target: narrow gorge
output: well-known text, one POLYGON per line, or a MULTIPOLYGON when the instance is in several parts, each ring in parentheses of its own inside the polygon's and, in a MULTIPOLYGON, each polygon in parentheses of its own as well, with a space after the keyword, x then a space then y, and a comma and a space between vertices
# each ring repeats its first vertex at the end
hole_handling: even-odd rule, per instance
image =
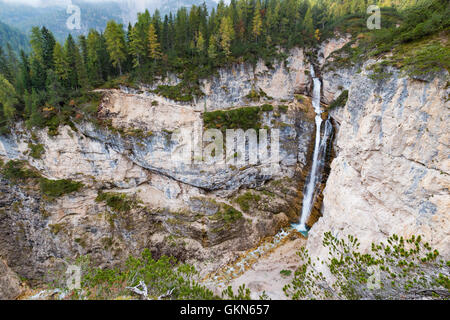
MULTIPOLYGON (((123 26, 110 21, 104 35, 92 30, 88 37, 78 39, 84 56, 73 56, 73 62, 88 61, 88 44, 104 45, 109 59, 99 56, 71 75, 60 68, 70 61, 59 54, 70 52, 71 35, 64 47, 54 41, 52 50, 36 45, 36 32, 48 37, 48 29, 33 29, 31 50, 53 57, 51 63, 31 55, 29 66, 24 52, 16 80, 0 69, 0 283, 0 299, 96 299, 89 289, 63 290, 63 276, 69 266, 95 266, 96 275, 154 263, 186 272, 183 276, 174 272, 169 287, 151 292, 151 285, 125 271, 116 294, 117 299, 171 299, 176 286, 188 285, 189 291, 178 293, 182 299, 211 299, 227 295, 231 299, 317 299, 305 290, 306 283, 315 282, 327 299, 385 297, 352 289, 342 296, 334 285, 342 285, 335 273, 348 263, 348 274, 363 260, 370 266, 378 264, 365 253, 378 257, 383 271, 387 271, 378 252, 397 254, 402 268, 421 240, 429 251, 425 265, 438 257, 450 259, 450 130, 450 102, 449 71, 440 65, 424 73, 411 72, 407 54, 414 44, 399 24, 391 23, 390 32, 402 31, 402 49, 370 47, 371 35, 365 28, 366 17, 353 6, 347 20, 335 20, 325 28, 328 3, 324 1, 299 3, 293 25, 300 36, 274 40, 261 30, 262 20, 271 22, 271 12, 261 9, 259 1, 252 2, 251 19, 239 21, 222 1, 209 19, 206 7, 193 7, 206 21, 185 18, 199 30, 182 33, 168 25, 185 22, 142 13, 126 35, 123 26), (39 63, 48 68, 39 94, 39 63), (394 239, 401 244, 392 250, 377 244, 394 239), (122 46, 129 46, 123 58, 114 54, 122 46), (109 41, 116 33, 124 36, 117 42, 109 41), (402 249, 405 241, 413 247, 410 252, 402 249), (14 89, 24 97, 8 97, 14 89), (144 34, 147 48, 137 40, 144 34), (195 34, 187 46, 188 32, 195 34), (319 276, 307 278, 312 269, 319 276), (342 255, 332 260, 332 251, 342 255), (167 40, 173 31, 174 44, 167 40), (157 42, 161 34, 167 42, 157 42), (258 53, 260 46, 270 48, 258 53), (342 253, 335 245, 345 246, 342 253), (21 87, 22 81, 32 87, 21 87)), ((446 28, 423 36, 445 58, 435 46, 449 47, 446 28)), ((434 268, 448 299, 449 262, 434 268)), ((368 286, 369 273, 365 269, 356 275, 368 286)), ((381 32, 376 39, 401 45, 381 32)), ((284 18, 278 28, 292 33, 284 18)), ((151 280, 160 285, 155 275, 149 272, 151 280)), ((431 69, 425 58, 419 62, 431 69)))

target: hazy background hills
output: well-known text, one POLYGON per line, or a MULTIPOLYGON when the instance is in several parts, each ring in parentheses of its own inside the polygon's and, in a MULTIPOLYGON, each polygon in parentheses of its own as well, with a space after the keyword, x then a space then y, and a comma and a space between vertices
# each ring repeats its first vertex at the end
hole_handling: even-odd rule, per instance
POLYGON ((58 40, 63 41, 69 33, 75 36, 87 33, 88 30, 92 28, 99 30, 103 30, 106 26, 107 21, 113 19, 126 25, 130 22, 135 22, 137 13, 149 9, 151 13, 157 9, 159 9, 162 16, 183 7, 189 8, 193 5, 200 5, 205 2, 209 10, 217 5, 216 0, 71 0, 0 0, 0 41, 0 45, 4 46, 6 42, 10 42, 15 48, 28 48, 24 36, 28 34, 32 26, 45 26, 50 29, 58 40), (66 21, 72 15, 67 12, 67 7, 69 3, 79 6, 81 11, 81 30, 69 30, 66 25, 66 21))

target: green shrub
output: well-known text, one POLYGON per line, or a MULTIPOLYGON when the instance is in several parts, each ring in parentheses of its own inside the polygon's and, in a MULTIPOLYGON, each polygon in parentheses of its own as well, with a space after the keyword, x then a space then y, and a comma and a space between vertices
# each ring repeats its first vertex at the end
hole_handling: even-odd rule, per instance
POLYGON ((163 256, 157 260, 153 259, 152 255, 149 249, 145 249, 139 257, 130 256, 122 268, 110 268, 104 269, 96 267, 91 261, 89 256, 80 257, 75 261, 70 263, 81 267, 81 289, 70 290, 66 288, 66 283, 63 269, 58 273, 52 287, 58 288, 68 293, 67 297, 74 300, 81 299, 96 300, 101 299, 101 300, 122 298, 141 299, 156 299, 164 295, 166 300, 204 300, 219 299, 212 291, 201 285, 198 282, 199 277, 198 273, 193 266, 178 262, 174 257, 163 256), (129 288, 137 287, 140 283, 144 283, 147 289, 147 297, 138 294, 129 288))
POLYGON ((231 206, 227 205, 224 205, 224 207, 222 213, 221 213, 223 218, 227 225, 235 222, 242 218, 242 213, 231 206))
POLYGON ((278 108, 279 112, 283 113, 287 113, 287 112, 289 108, 288 106, 284 105, 279 105, 278 108))
POLYGON ((329 106, 330 111, 331 110, 337 108, 344 107, 346 104, 348 100, 348 90, 344 90, 339 96, 339 97, 332 102, 329 106))
POLYGON ((197 84, 189 84, 186 82, 181 82, 175 86, 163 85, 159 85, 154 91, 155 93, 172 100, 182 102, 190 102, 194 100, 194 97, 202 97, 204 94, 200 88, 197 84))
POLYGON ((280 274, 285 277, 289 277, 292 273, 292 271, 290 270, 282 270, 281 269, 280 274))
POLYGON ((236 198, 236 203, 238 203, 241 209, 245 212, 249 212, 249 211, 251 204, 253 204, 257 203, 261 200, 261 196, 253 193, 249 191, 244 194, 236 198))
POLYGON ((40 187, 41 193, 50 198, 55 198, 71 193, 75 192, 79 190, 84 186, 83 183, 65 179, 61 180, 51 180, 44 178, 40 178, 40 187))
POLYGON ((269 112, 274 110, 272 109, 274 109, 272 105, 268 104, 265 104, 261 106, 261 110, 264 112, 269 112))
POLYGON ((98 202, 106 202, 107 206, 117 212, 124 213, 128 212, 132 209, 135 204, 134 200, 129 198, 126 194, 124 194, 109 192, 110 193, 99 191, 96 200, 98 202))
POLYGON ((16 183, 20 181, 24 181, 30 179, 39 178, 41 175, 36 172, 31 170, 24 167, 26 163, 25 161, 17 161, 11 160, 4 165, 1 171, 5 178, 12 182, 16 183))
POLYGON ((260 121, 259 112, 262 110, 258 107, 245 107, 241 108, 225 111, 220 110, 211 112, 204 112, 203 115, 204 124, 205 128, 210 129, 220 129, 225 132, 226 129, 241 129, 245 130, 252 129, 258 130, 260 127, 260 121))
POLYGON ((49 224, 48 226, 50 230, 50 232, 54 234, 55 235, 57 235, 60 231, 64 229, 64 226, 61 224, 49 224))
POLYGON ((345 239, 340 239, 327 232, 323 239, 323 246, 328 249, 327 260, 313 259, 304 246, 298 253, 303 264, 299 266, 291 283, 287 285, 283 289, 287 296, 294 299, 367 299, 371 300, 380 299, 386 300, 397 299, 421 299, 425 297, 437 299, 447 299, 450 295, 450 273, 449 262, 438 258, 439 254, 438 250, 433 250, 429 244, 423 242, 421 236, 413 236, 405 238, 394 235, 388 238, 386 242, 373 243, 370 251, 366 253, 359 250, 360 244, 357 238, 350 235, 345 239), (320 265, 333 276, 333 281, 325 277, 323 272, 316 268, 320 265))
POLYGON ((30 149, 30 156, 36 159, 41 159, 45 151, 44 145, 40 144, 35 144, 29 143, 28 146, 30 149))

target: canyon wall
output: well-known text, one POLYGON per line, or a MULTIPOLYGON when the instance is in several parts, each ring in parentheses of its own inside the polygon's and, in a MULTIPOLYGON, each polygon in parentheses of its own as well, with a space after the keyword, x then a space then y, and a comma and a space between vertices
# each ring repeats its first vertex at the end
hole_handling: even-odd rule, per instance
POLYGON ((323 215, 310 232, 307 246, 312 255, 324 258, 329 250, 322 248, 322 234, 331 230, 333 235, 341 237, 351 234, 357 236, 363 250, 369 249, 372 242, 382 241, 394 233, 403 236, 420 235, 447 258, 450 254, 450 222, 449 211, 450 205, 449 188, 450 184, 449 135, 449 102, 448 73, 442 72, 429 81, 418 80, 406 77, 397 70, 391 68, 389 77, 373 81, 372 73, 365 69, 376 61, 368 61, 360 68, 324 68, 323 77, 325 102, 337 97, 343 90, 350 90, 346 107, 330 111, 339 129, 334 146, 337 155, 331 165, 331 170, 324 192, 323 215))
POLYGON ((82 120, 72 126, 60 126, 57 136, 49 136, 47 129, 28 131, 21 122, 7 135, 0 136, 0 158, 5 168, 10 161, 22 161, 23 169, 42 177, 14 181, 0 173, 0 255, 17 274, 28 279, 39 281, 52 278, 50 271, 64 267, 76 257, 87 255, 100 267, 121 265, 130 254, 137 255, 145 248, 149 248, 155 257, 165 254, 173 255, 182 260, 194 262, 209 261, 211 269, 234 258, 236 253, 252 247, 265 237, 274 235, 282 228, 297 220, 302 196, 301 192, 310 157, 314 128, 310 115, 311 103, 306 97, 300 101, 294 99, 294 88, 308 81, 303 62, 303 51, 294 49, 287 66, 296 71, 294 77, 288 73, 284 62, 259 78, 256 74, 241 74, 234 83, 229 78, 236 69, 249 70, 250 66, 237 65, 231 69, 220 71, 220 77, 205 80, 204 86, 235 87, 237 94, 228 96, 228 101, 221 102, 221 93, 214 90, 206 94, 209 109, 237 108, 245 104, 245 96, 253 89, 263 89, 273 95, 279 91, 284 99, 262 97, 260 101, 253 101, 253 105, 271 104, 274 109, 258 112, 258 124, 269 131, 269 150, 275 150, 270 141, 273 129, 279 130, 279 170, 273 170, 271 163, 239 164, 224 166, 210 165, 201 161, 206 156, 202 153, 189 164, 173 155, 192 145, 205 148, 210 142, 202 142, 204 103, 180 104, 157 95, 144 88, 139 92, 129 89, 100 91, 103 96, 98 112, 99 124, 82 120), (79 190, 56 197, 50 197, 42 193, 42 178, 54 181, 68 179, 83 183, 79 190), (113 194, 115 202, 124 203, 122 208, 101 199, 101 194, 113 194), (33 145, 43 148, 43 153, 37 157, 30 152, 33 145), (193 141, 188 141, 180 134, 183 130, 193 133, 193 141), (254 82, 250 86, 240 78, 246 76, 254 82))
MULTIPOLYGON (((116 266, 124 262, 129 254, 138 254, 146 247, 156 256, 170 254, 190 262, 208 262, 205 273, 237 257, 237 252, 251 248, 264 238, 297 221, 301 209, 303 185, 309 169, 314 139, 314 114, 309 97, 296 95, 310 92, 309 64, 302 49, 292 49, 285 61, 269 66, 260 61, 256 66, 239 64, 218 71, 218 75, 202 81, 201 87, 206 97, 191 103, 178 103, 157 95, 144 87, 140 90, 102 90, 103 97, 98 112, 101 125, 82 120, 73 126, 60 126, 58 136, 49 136, 47 129, 31 132, 19 124, 7 135, 0 136, 0 159, 4 166, 10 161, 23 160, 24 167, 49 180, 69 179, 83 183, 81 190, 53 198, 42 195, 38 178, 15 182, 0 173, 0 256, 7 263, 0 266, 0 277, 17 287, 12 271, 23 277, 38 281, 50 276, 48 271, 66 265, 66 260, 89 254, 98 266, 116 266), (179 140, 182 130, 192 131, 198 139, 204 131, 202 112, 216 110, 228 110, 246 106, 258 106, 269 103, 274 110, 260 111, 258 120, 261 127, 280 131, 280 167, 275 172, 262 163, 230 166, 215 166, 195 161, 204 159, 203 153, 190 164, 172 156, 190 145, 205 147, 208 142, 179 140), (117 194, 131 206, 126 210, 119 210, 98 197, 104 192, 117 194), (33 157, 29 147, 38 144, 45 150, 40 158, 33 157), (265 93, 254 102, 247 97, 252 91, 265 93)), ((372 80, 366 68, 375 61, 356 67, 328 66, 333 53, 349 41, 348 36, 324 42, 318 53, 318 63, 323 84, 322 101, 328 105, 344 90, 349 90, 349 99, 344 107, 329 111, 336 129, 334 148, 335 157, 323 195, 322 216, 310 231, 307 246, 313 256, 326 257, 321 240, 324 232, 330 231, 337 236, 352 234, 360 239, 363 249, 393 233, 406 236, 419 233, 445 255, 449 255, 449 131, 448 74, 441 74, 426 82, 403 77, 396 69, 386 79, 372 80)), ((178 80, 171 76, 168 83, 175 84, 178 80)))

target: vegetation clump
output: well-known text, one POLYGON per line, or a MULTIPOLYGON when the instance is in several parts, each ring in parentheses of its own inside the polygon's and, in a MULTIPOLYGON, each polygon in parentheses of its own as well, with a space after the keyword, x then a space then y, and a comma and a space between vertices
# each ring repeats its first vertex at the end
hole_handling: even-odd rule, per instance
POLYGON ((41 159, 45 151, 44 145, 40 144, 35 144, 29 143, 28 146, 30 149, 30 156, 34 158, 35 159, 41 159))
POLYGON ((40 178, 42 176, 35 171, 29 169, 25 167, 27 161, 11 160, 6 163, 2 168, 0 172, 1 172, 4 177, 14 183, 16 183, 30 179, 40 178))
POLYGON ((134 199, 130 199, 126 194, 99 191, 95 201, 100 202, 106 202, 107 206, 111 208, 114 211, 121 213, 127 213, 135 206, 136 202, 134 199))
POLYGON ((204 125, 206 129, 219 129, 223 131, 227 129, 241 129, 245 130, 252 129, 258 130, 261 127, 259 114, 262 108, 258 107, 242 107, 244 108, 239 108, 225 111, 219 110, 218 111, 206 112, 203 113, 203 117, 204 125))
POLYGON ((57 198, 62 196, 68 194, 79 191, 83 187, 83 183, 70 180, 66 179, 58 180, 51 180, 44 178, 40 178, 40 187, 41 193, 51 199, 57 198))
POLYGON ((264 112, 270 112, 274 110, 274 107, 270 104, 265 104, 261 106, 261 110, 264 112))
POLYGON ((330 110, 338 108, 343 107, 345 106, 348 100, 348 90, 344 90, 339 96, 339 97, 334 100, 329 106, 329 108, 330 110))
POLYGON ((224 221, 226 225, 230 225, 236 222, 242 218, 243 217, 242 212, 241 212, 237 210, 233 207, 229 205, 225 204, 222 203, 219 211, 210 218, 213 220, 220 220, 224 221))
POLYGON ((158 94, 172 100, 182 102, 190 102, 194 100, 194 96, 198 98, 203 96, 203 93, 197 85, 190 85, 182 82, 175 86, 163 85, 159 85, 155 91, 158 94))
POLYGON ((139 257, 129 256, 124 266, 120 268, 112 268, 104 269, 96 267, 92 262, 89 256, 84 256, 71 263, 81 267, 81 289, 68 289, 64 275, 65 269, 57 273, 56 279, 51 286, 60 289, 67 293, 67 299, 110 300, 127 297, 131 299, 158 299, 173 300, 188 299, 203 300, 220 299, 212 291, 201 285, 198 281, 198 273, 193 266, 178 262, 174 257, 163 256, 158 259, 154 259, 149 249, 145 249, 139 257))
POLYGON ((241 209, 245 212, 249 212, 250 208, 252 204, 256 204, 261 200, 261 196, 252 192, 249 191, 241 195, 235 199, 236 203, 238 203, 241 209))
POLYGON ((345 239, 338 239, 329 232, 324 234, 323 245, 329 249, 328 260, 313 259, 304 247, 298 254, 304 263, 297 270, 291 283, 284 287, 285 294, 292 299, 403 299, 416 299, 426 297, 432 299, 448 299, 450 295, 450 261, 438 260, 439 252, 432 249, 429 244, 423 242, 421 236, 413 236, 405 238, 394 235, 388 238, 385 243, 372 244, 371 251, 367 253, 359 251, 360 244, 357 238, 350 235, 345 239), (325 268, 333 277, 335 281, 330 281, 318 267, 325 268))
POLYGON ((42 177, 41 174, 36 171, 26 168, 26 161, 17 161, 11 160, 4 165, 0 172, 4 177, 14 183, 32 181, 39 182, 40 190, 41 194, 51 200, 70 193, 78 191, 84 186, 83 183, 74 181, 68 179, 56 180, 52 180, 42 177))

